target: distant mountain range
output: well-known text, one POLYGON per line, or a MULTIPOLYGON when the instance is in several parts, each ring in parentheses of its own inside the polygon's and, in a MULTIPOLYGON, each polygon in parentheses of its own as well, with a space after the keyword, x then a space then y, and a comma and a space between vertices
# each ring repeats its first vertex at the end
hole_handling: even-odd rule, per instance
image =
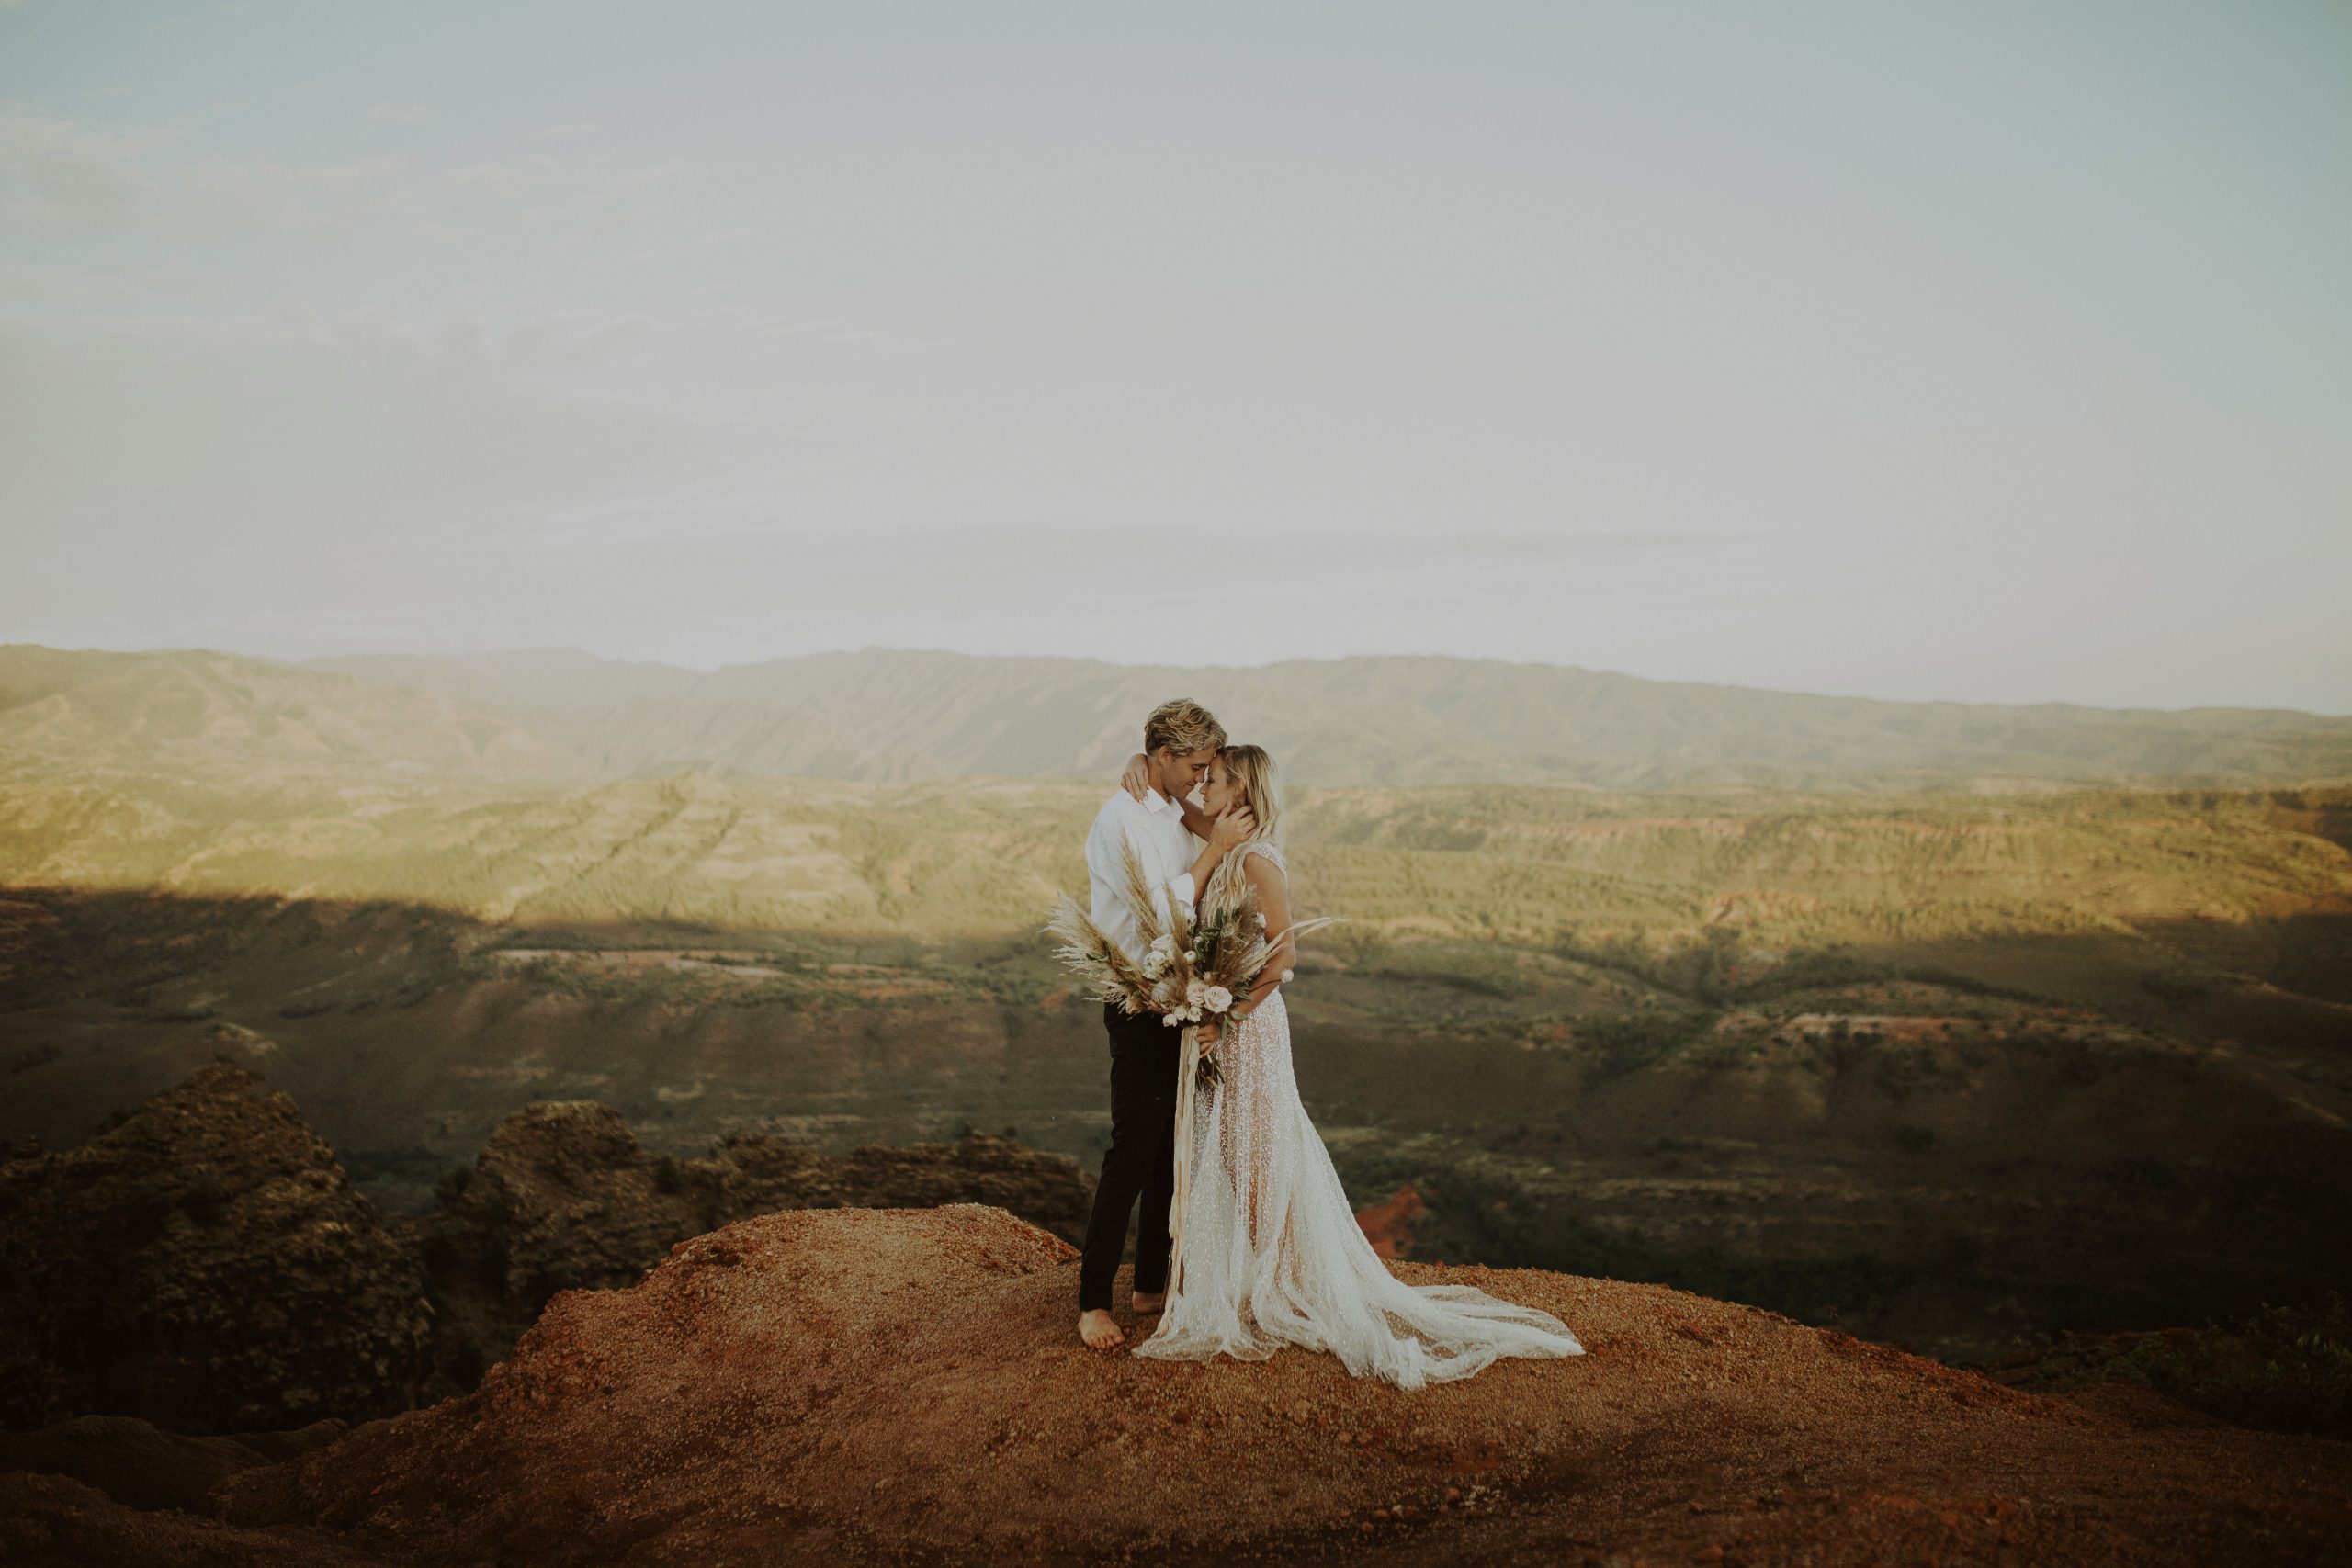
POLYGON ((511 782, 588 783, 684 772, 902 782, 975 775, 1108 778, 1138 745, 1142 716, 1166 697, 1189 694, 1216 710, 1234 737, 1268 745, 1294 782, 1310 785, 1507 784, 1624 789, 1985 790, 2103 785, 2256 786, 2352 778, 2352 717, 2227 706, 2171 710, 1898 702, 1650 680, 1579 668, 1433 657, 1360 658, 1206 669, 889 650, 820 655, 698 671, 550 649, 459 657, 349 656, 288 663, 203 650, 122 653, 0 645, 0 771, 169 771, 204 776, 385 773, 511 782))

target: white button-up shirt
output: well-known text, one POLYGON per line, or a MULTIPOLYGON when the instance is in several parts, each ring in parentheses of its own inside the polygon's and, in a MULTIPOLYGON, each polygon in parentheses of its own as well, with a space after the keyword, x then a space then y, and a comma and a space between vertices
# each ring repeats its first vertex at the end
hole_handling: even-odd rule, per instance
POLYGON ((1181 808, 1149 787, 1144 801, 1138 802, 1123 789, 1115 791, 1099 812, 1087 838, 1085 852, 1091 885, 1091 916, 1097 926, 1139 964, 1147 946, 1125 897, 1121 838, 1133 845, 1153 888, 1171 888, 1190 920, 1197 894, 1190 869, 1205 843, 1182 826, 1181 808))

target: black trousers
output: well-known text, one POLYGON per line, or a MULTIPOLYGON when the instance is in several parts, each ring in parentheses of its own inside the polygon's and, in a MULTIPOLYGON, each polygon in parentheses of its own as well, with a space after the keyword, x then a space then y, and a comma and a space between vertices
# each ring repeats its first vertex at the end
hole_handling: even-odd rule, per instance
POLYGON ((1173 1142, 1181 1060, 1181 1028, 1166 1026, 1154 1014, 1129 1015, 1106 1003, 1103 1013, 1110 1043, 1111 1143, 1104 1156, 1082 1254, 1080 1285, 1080 1311, 1111 1308, 1113 1283, 1122 1258, 1131 1213, 1140 1198, 1134 1289, 1153 1293, 1165 1289, 1170 1262, 1170 1211, 1173 1194, 1173 1142))

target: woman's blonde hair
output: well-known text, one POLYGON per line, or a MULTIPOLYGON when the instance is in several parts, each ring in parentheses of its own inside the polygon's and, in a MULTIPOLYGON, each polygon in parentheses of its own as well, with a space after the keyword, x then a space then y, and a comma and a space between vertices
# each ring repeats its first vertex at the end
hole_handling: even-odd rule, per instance
POLYGON ((1250 809, 1256 822, 1252 839, 1277 840, 1282 809, 1282 798, 1272 757, 1262 747, 1245 743, 1225 746, 1219 758, 1240 790, 1240 801, 1250 809))
MULTIPOLYGON (((1269 840, 1277 842, 1282 813, 1282 796, 1272 758, 1263 748, 1248 743, 1225 745, 1219 757, 1239 791, 1239 803, 1248 807, 1255 821, 1250 841, 1269 840)), ((1216 908, 1240 897, 1246 857, 1238 847, 1213 872, 1203 900, 1204 908, 1216 908)))

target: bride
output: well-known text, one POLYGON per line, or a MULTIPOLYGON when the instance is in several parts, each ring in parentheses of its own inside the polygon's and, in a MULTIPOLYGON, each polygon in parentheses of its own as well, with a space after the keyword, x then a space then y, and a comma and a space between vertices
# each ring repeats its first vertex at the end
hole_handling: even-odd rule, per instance
POLYGON ((1255 894, 1274 953, 1259 986, 1235 1001, 1221 1032, 1204 1024, 1200 1049, 1214 1053, 1218 1070, 1191 1106, 1189 1143, 1174 1151, 1186 1174, 1171 1222, 1179 1241, 1158 1328, 1133 1353, 1163 1359, 1267 1359, 1286 1343, 1333 1353, 1353 1375, 1379 1377, 1405 1388, 1469 1377, 1501 1357, 1553 1358, 1582 1354, 1583 1346, 1558 1318, 1464 1285, 1411 1286, 1395 1279, 1362 1232, 1329 1155, 1297 1096, 1282 983, 1290 956, 1287 872, 1276 840, 1281 815, 1272 761, 1261 748, 1239 744, 1225 749, 1211 767, 1199 806, 1211 819, 1238 804, 1255 814, 1255 833, 1224 860, 1200 900, 1204 912, 1238 896, 1242 878, 1255 894))

